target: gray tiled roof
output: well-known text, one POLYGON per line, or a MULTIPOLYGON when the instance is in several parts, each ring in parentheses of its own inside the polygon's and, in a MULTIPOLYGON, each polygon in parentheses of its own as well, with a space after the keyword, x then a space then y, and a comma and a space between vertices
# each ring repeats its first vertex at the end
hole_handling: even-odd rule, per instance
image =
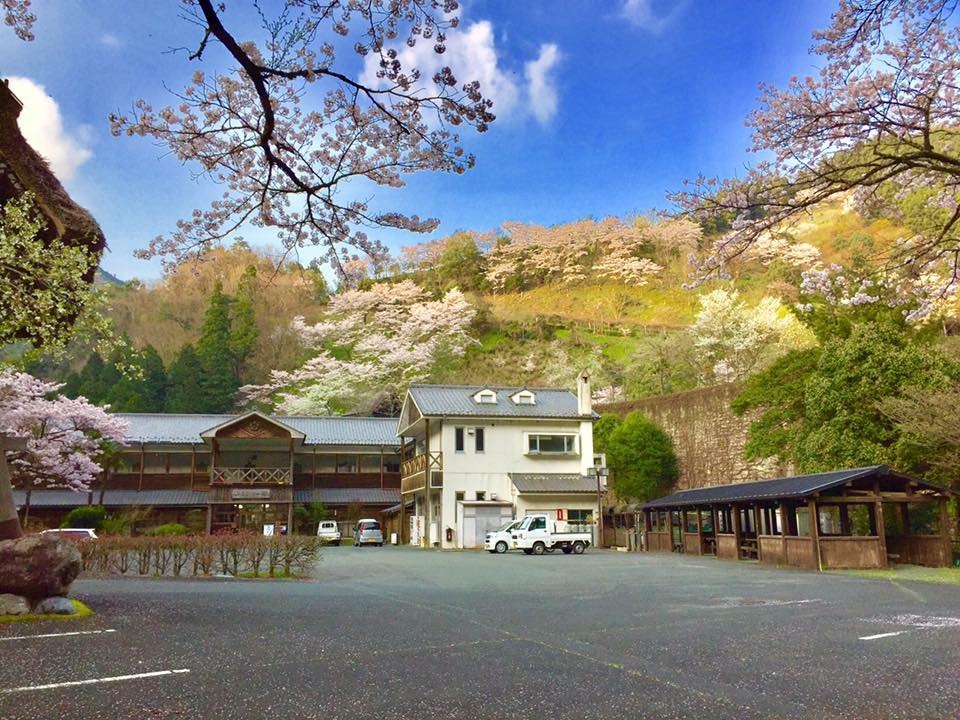
POLYGON ((326 504, 348 505, 354 503, 369 505, 392 505, 400 502, 400 489, 362 488, 322 488, 309 490, 296 490, 294 496, 294 501, 298 503, 319 502, 326 504))
POLYGON ((411 385, 408 392, 423 416, 498 417, 579 419, 577 396, 565 389, 486 386, 435 385, 411 385), (528 390, 535 394, 535 404, 516 404, 509 397, 520 390, 528 390), (497 403, 477 403, 474 399, 475 394, 484 389, 495 391, 497 398, 497 403))
POLYGON ((952 491, 899 474, 881 465, 760 481, 686 490, 648 502, 639 507, 649 509, 743 502, 810 497, 816 493, 842 486, 853 480, 890 477, 913 482, 948 493, 952 491))
MULTIPOLYGON (((335 416, 321 417, 293 416, 271 416, 267 417, 304 433, 306 445, 374 445, 397 446, 400 442, 396 436, 396 418, 335 416)), ((201 443, 201 433, 243 415, 183 414, 140 414, 116 413, 117 417, 129 423, 127 437, 129 443, 201 443)))
MULTIPOLYGON (((153 490, 147 491, 125 490, 105 490, 102 504, 106 506, 206 506, 208 493, 183 490, 153 490)), ((88 504, 89 492, 74 492, 66 490, 34 490, 30 498, 30 505, 36 507, 74 507, 88 504)), ((14 502, 19 506, 26 505, 26 492, 14 490, 14 502)), ((92 503, 99 504, 100 492, 96 489, 92 494, 92 503)))
POLYGON ((596 494, 597 490, 596 481, 591 478, 577 474, 563 473, 509 473, 508 475, 520 494, 531 493, 591 493, 596 494))

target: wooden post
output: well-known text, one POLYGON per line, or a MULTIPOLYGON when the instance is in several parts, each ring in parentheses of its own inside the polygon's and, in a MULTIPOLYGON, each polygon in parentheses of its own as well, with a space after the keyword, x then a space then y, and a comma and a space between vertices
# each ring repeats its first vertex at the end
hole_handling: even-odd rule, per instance
POLYGON ((819 513, 815 497, 809 499, 808 505, 810 516, 810 533, 817 567, 819 571, 823 571, 820 541, 819 522, 819 513))
POLYGON ((424 500, 425 504, 424 511, 424 528, 426 539, 421 541, 422 546, 428 548, 432 547, 431 542, 431 522, 432 518, 431 495, 431 475, 432 464, 430 460, 430 422, 428 417, 425 421, 425 464, 424 500))
POLYGON ((887 552, 884 517, 883 518, 882 500, 878 498, 875 502, 874 506, 876 529, 879 542, 879 546, 881 557, 881 567, 885 568, 888 566, 887 557, 887 552))
POLYGON ((780 512, 780 524, 779 528, 781 536, 783 564, 789 565, 788 559, 787 538, 791 531, 791 526, 790 517, 788 514, 788 508, 786 502, 780 502, 779 506, 780 512))
POLYGON ((841 529, 841 534, 845 536, 851 536, 851 530, 849 516, 849 507, 845 504, 840 504, 839 510, 841 529))
POLYGON ((758 503, 753 507, 755 530, 755 535, 757 546, 757 560, 762 562, 761 536, 762 534, 764 524, 763 519, 763 511, 758 503))
POLYGON ((741 530, 739 506, 733 504, 731 512, 733 522, 733 526, 735 546, 735 553, 736 559, 740 559, 741 552, 740 548, 741 544, 741 538, 742 532, 741 530))
POLYGON ((213 505, 208 502, 207 510, 206 527, 206 534, 210 536, 212 529, 212 519, 213 505))
POLYGON ((952 545, 950 537, 950 519, 947 496, 940 499, 940 534, 944 548, 945 565, 950 567, 952 560, 952 545))
POLYGON ((696 531, 697 537, 698 555, 703 555, 702 521, 700 508, 695 508, 694 512, 696 513, 696 531))

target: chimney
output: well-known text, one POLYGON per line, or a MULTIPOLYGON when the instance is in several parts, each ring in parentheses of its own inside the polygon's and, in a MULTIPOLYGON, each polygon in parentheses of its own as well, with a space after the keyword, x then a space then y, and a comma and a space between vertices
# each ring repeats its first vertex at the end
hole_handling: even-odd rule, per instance
POLYGON ((578 414, 584 416, 592 414, 592 403, 589 371, 585 370, 579 374, 577 381, 578 414))

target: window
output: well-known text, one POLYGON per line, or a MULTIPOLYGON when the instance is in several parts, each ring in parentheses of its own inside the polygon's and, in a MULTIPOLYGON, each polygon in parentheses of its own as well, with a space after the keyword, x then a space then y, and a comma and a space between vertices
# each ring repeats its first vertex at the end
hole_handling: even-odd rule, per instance
POLYGON ((380 455, 360 455, 359 458, 360 462, 359 467, 361 473, 375 474, 379 474, 380 470, 380 455))
POLYGON ((535 396, 533 392, 526 390, 514 394, 511 398, 516 405, 535 405, 535 396))
POLYGON ((482 404, 496 404, 497 400, 495 391, 484 389, 475 394, 474 397, 475 402, 482 404))
POLYGON ((486 495, 485 491, 476 491, 475 495, 477 501, 483 501, 486 499, 486 495))
POLYGON ((400 473, 400 459, 398 455, 392 454, 383 456, 383 469, 385 473, 400 473))
POLYGON ((484 428, 480 427, 475 428, 474 434, 475 440, 475 452, 484 452, 485 448, 485 441, 484 428))
POLYGON ((439 471, 431 471, 431 476, 430 484, 432 488, 443 488, 443 473, 439 471))
POLYGON ((336 468, 336 473, 357 473, 357 456, 353 455, 337 455, 336 468))
POLYGON ((592 511, 583 509, 566 509, 566 513, 568 528, 570 532, 588 532, 592 519, 592 511))
POLYGON ((465 447, 464 438, 464 427, 456 427, 455 430, 455 452, 464 452, 465 447))
POLYGON ((319 473, 332 473, 336 472, 337 468, 336 456, 329 454, 319 454, 315 456, 315 470, 319 473))
POLYGON ((532 519, 528 528, 529 531, 536 530, 546 530, 546 518, 541 516, 542 517, 536 517, 532 519))
POLYGON ((566 435, 550 435, 528 434, 528 447, 527 454, 577 454, 577 435, 572 434, 566 435))

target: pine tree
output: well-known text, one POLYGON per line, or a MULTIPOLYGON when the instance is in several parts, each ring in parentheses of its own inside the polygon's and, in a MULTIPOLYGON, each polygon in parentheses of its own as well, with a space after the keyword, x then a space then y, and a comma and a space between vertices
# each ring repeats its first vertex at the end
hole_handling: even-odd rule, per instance
POLYGON ((256 350, 259 332, 256 322, 254 300, 257 288, 257 274, 256 267, 251 265, 247 267, 239 282, 232 318, 232 334, 230 346, 234 362, 233 367, 234 377, 238 384, 242 384, 248 380, 248 362, 256 350))
POLYGON ((201 386, 201 379, 204 372, 202 363, 192 345, 188 344, 182 348, 170 366, 168 376, 168 387, 165 399, 165 411, 172 413, 187 413, 208 412, 201 386))
POLYGON ((230 311, 231 299, 223 293, 222 283, 217 280, 206 311, 197 348, 197 355, 202 366, 200 384, 203 412, 224 412, 233 408, 234 396, 240 385, 234 374, 234 357, 231 348, 232 337, 230 311))

